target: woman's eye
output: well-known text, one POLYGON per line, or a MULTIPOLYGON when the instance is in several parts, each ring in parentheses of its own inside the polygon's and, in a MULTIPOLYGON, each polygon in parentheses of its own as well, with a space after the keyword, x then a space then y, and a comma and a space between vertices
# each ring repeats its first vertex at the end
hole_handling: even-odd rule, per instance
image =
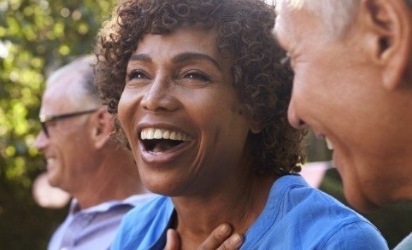
POLYGON ((203 81, 207 82, 212 80, 211 79, 207 74, 200 72, 194 71, 190 71, 192 72, 187 72, 184 76, 184 78, 188 78, 190 79, 203 81))
POLYGON ((144 71, 140 70, 135 70, 131 71, 128 75, 128 80, 141 79, 147 79, 148 77, 146 73, 144 71))

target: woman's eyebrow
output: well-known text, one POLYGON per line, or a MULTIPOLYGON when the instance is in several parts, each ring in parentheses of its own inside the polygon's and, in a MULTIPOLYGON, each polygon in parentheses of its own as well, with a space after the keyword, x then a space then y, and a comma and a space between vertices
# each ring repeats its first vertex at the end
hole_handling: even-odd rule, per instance
POLYGON ((175 63, 181 63, 185 61, 193 60, 197 60, 202 59, 200 60, 205 60, 205 59, 209 61, 213 64, 221 71, 221 67, 219 63, 212 57, 206 54, 193 52, 185 52, 187 53, 182 53, 173 57, 172 62, 175 63))
POLYGON ((153 61, 152 60, 151 57, 146 54, 132 54, 129 60, 130 61, 140 61, 149 63, 153 61))

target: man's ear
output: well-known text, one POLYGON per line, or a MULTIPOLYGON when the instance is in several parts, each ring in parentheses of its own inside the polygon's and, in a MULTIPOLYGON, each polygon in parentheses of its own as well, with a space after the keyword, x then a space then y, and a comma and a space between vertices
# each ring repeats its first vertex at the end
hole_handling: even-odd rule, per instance
POLYGON ((384 87, 390 90, 394 89, 400 86, 410 61, 411 43, 412 45, 411 34, 411 15, 408 7, 403 0, 362 0, 360 11, 366 11, 366 12, 372 28, 371 32, 374 34, 375 39, 374 44, 376 48, 376 53, 375 58, 382 68, 382 78, 384 87))
POLYGON ((96 148, 100 148, 104 146, 110 138, 110 137, 114 130, 113 117, 109 112, 108 114, 106 107, 103 107, 99 108, 95 115, 94 127, 92 132, 93 134, 92 135, 94 142, 96 148))

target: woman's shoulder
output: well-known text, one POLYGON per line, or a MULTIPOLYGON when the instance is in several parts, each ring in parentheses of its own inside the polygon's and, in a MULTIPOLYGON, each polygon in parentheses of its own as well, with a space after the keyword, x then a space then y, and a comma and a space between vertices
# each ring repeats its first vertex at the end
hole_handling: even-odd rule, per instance
POLYGON ((387 249, 387 245, 384 239, 378 230, 369 222, 355 211, 341 203, 331 196, 317 189, 310 187, 300 175, 288 175, 280 178, 275 181, 271 189, 266 206, 255 222, 248 231, 246 235, 246 240, 243 245, 244 249, 357 249, 387 249))
POLYGON ((345 245, 354 249, 387 249, 386 243, 377 228, 361 215, 349 207, 343 204, 333 197, 316 188, 311 187, 298 175, 291 175, 280 178, 276 181, 272 188, 271 196, 268 201, 272 216, 276 213, 276 218, 273 222, 271 229, 275 231, 282 230, 285 236, 290 234, 292 240, 295 235, 300 235, 300 242, 306 245, 312 245, 319 249, 334 249, 331 246, 337 247, 345 245), (284 227, 288 227, 291 231, 285 232, 284 227), (286 225, 294 225, 292 228, 286 225))
POLYGON ((174 210, 173 204, 170 198, 162 196, 158 196, 128 212, 123 218, 115 240, 112 249, 145 249, 155 243, 156 241, 164 232, 166 230, 174 210))
POLYGON ((271 194, 272 204, 276 201, 280 202, 281 206, 281 209, 292 210, 298 207, 304 206, 305 207, 319 208, 319 209, 327 207, 332 208, 339 210, 345 210, 350 214, 354 214, 358 215, 357 213, 330 195, 316 188, 309 186, 303 178, 299 175, 288 175, 280 178, 275 182, 272 188, 271 194))
POLYGON ((344 222, 368 221, 362 216, 351 208, 342 203, 338 200, 330 195, 316 188, 310 187, 300 175, 292 175, 283 177, 277 180, 273 186, 271 196, 269 199, 269 203, 273 205, 280 213, 287 217, 302 216, 306 215, 313 220, 321 220, 327 223, 336 224, 344 222))

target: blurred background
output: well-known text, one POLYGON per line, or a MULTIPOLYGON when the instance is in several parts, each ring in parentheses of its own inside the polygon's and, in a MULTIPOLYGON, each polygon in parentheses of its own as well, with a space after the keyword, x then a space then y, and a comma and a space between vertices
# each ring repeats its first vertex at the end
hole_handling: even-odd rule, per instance
MULTIPOLYGON (((79 55, 90 53, 97 32, 102 22, 108 18, 116 0, 97 1, 93 0, 0 0, 0 249, 16 250, 25 249, 46 249, 49 238, 59 223, 63 221, 68 209, 68 198, 65 194, 53 189, 47 189, 46 183, 41 175, 45 170, 45 163, 43 158, 32 146, 40 127, 38 118, 41 96, 48 73, 79 55)), ((370 220, 379 228, 391 247, 412 230, 412 204, 404 203, 365 215, 370 220)), ((324 167, 319 170, 310 165, 304 170, 313 171, 322 178, 317 186, 344 202, 340 178, 330 163, 330 153, 326 148, 323 141, 318 140, 309 133, 308 144, 308 162, 322 162, 324 167)))

